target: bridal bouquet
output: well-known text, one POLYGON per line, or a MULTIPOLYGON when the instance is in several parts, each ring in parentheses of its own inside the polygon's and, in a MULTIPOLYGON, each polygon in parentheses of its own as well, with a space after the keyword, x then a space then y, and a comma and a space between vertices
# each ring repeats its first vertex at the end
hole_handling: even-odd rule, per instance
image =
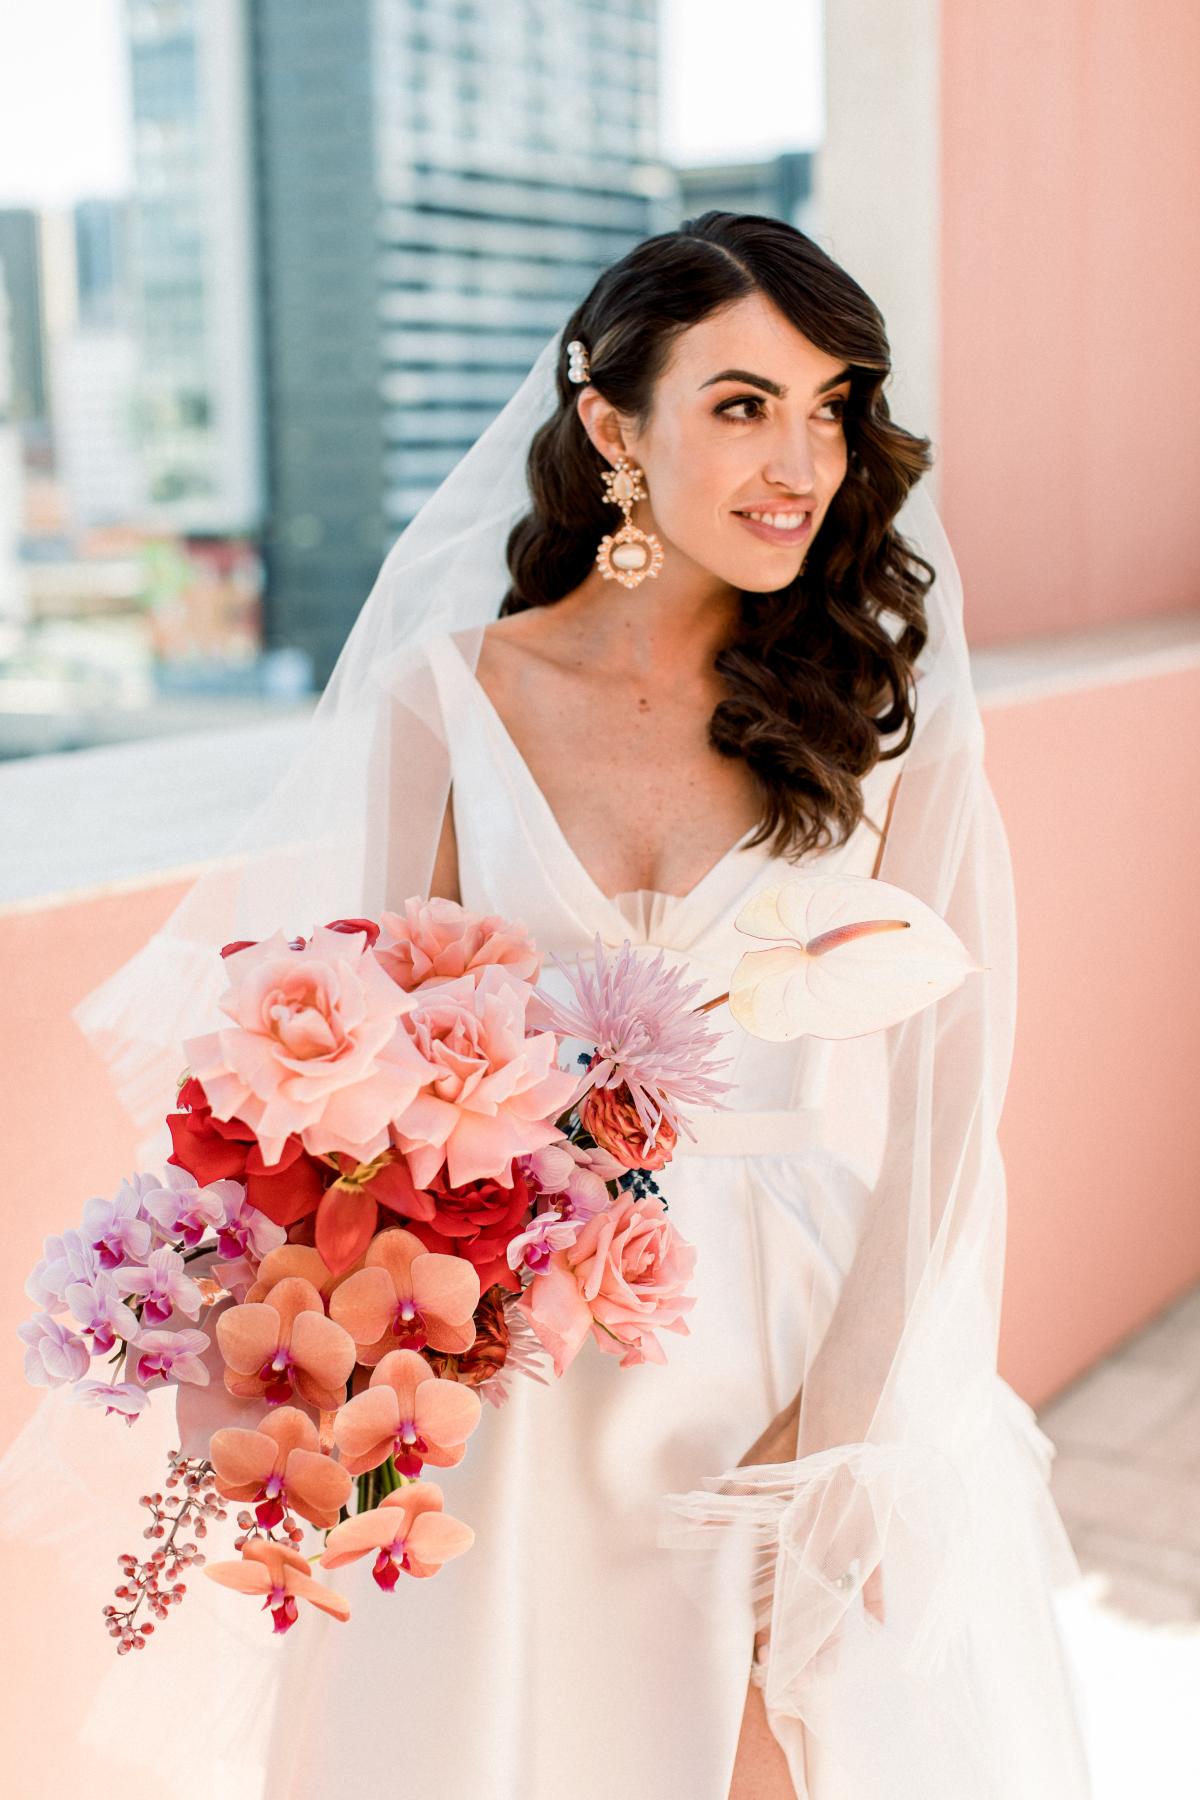
POLYGON ((423 1472, 460 1463, 487 1401, 502 1406, 514 1374, 544 1382, 543 1357, 561 1377, 589 1337, 622 1365, 666 1361, 658 1332, 687 1333, 694 1251, 674 1228, 654 1176, 669 1163, 692 1106, 720 1106, 728 1089, 709 1012, 724 1002, 744 1028, 764 1038, 860 1035, 928 1005, 975 968, 949 928, 909 893, 865 877, 813 876, 761 892, 738 916, 739 927, 773 945, 742 956, 726 994, 701 1006, 680 968, 595 943, 590 972, 576 964, 565 1003, 538 987, 543 958, 521 925, 434 897, 373 919, 338 919, 302 938, 226 944, 222 1025, 182 1046, 189 1063, 167 1122, 173 1148, 163 1174, 132 1174, 113 1198, 88 1200, 80 1227, 49 1239, 25 1289, 42 1311, 21 1327, 30 1382, 72 1386, 75 1397, 133 1425, 159 1387, 175 1387, 179 1439, 162 1492, 143 1496, 154 1547, 143 1561, 128 1553, 105 1624, 120 1653, 141 1647, 185 1592, 188 1568, 261 1599, 279 1632, 295 1623, 301 1600, 346 1620, 349 1604, 313 1574, 370 1555, 376 1584, 391 1591, 402 1573, 425 1578, 472 1545, 472 1528, 444 1512, 442 1491, 423 1472), (207 1563, 195 1539, 226 1518, 237 1504, 236 1560, 207 1563), (323 1549, 306 1557, 301 1520, 325 1535, 323 1549), (565 1068, 558 1060, 573 1039, 588 1046, 565 1068), (90 1376, 93 1357, 109 1358, 104 1380, 90 1376))

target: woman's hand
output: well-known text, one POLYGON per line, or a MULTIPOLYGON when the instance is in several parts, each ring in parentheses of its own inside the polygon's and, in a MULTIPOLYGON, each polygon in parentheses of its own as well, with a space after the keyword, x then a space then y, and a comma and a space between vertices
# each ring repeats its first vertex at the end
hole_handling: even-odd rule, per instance
MULTIPOLYGON (((794 1460, 797 1455, 801 1391, 769 1424, 739 1461, 738 1466, 776 1463, 794 1460)), ((882 1624, 885 1617, 882 1574, 882 1565, 878 1563, 863 1583, 862 1596, 865 1609, 882 1624)), ((755 1633, 754 1654, 756 1662, 765 1661, 769 1643, 769 1629, 765 1627, 755 1633)))
POLYGON ((737 1466, 790 1461, 796 1457, 801 1395, 799 1391, 791 1403, 772 1420, 748 1451, 741 1457, 737 1466))

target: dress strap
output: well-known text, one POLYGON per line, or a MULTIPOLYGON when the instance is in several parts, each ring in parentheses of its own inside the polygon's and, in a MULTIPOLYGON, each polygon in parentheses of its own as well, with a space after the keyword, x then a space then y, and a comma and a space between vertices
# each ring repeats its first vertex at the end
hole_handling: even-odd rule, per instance
POLYGON ((903 775, 903 769, 901 769, 891 787, 883 824, 871 874, 872 878, 877 877, 885 849, 897 792, 903 775))

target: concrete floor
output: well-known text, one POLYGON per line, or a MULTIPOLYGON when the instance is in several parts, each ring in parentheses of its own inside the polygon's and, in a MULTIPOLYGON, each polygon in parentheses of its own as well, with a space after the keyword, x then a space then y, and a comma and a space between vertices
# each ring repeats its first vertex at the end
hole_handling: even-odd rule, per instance
POLYGON ((1193 1800, 1200 1798, 1200 1293, 1197 1287, 1041 1409, 1038 1422, 1056 1446, 1052 1486, 1085 1579, 1059 1597, 1060 1615, 1083 1684, 1097 1800, 1193 1800))

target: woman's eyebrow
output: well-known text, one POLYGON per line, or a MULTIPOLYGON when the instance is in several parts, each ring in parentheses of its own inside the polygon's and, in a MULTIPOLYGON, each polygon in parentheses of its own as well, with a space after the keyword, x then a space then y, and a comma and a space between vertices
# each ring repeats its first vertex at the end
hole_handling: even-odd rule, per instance
MULTIPOLYGON (((776 397, 783 398, 787 396, 788 388, 765 377, 740 369, 726 369, 710 377, 700 385, 701 389, 723 381, 736 381, 757 387, 776 397)), ((852 368, 848 364, 813 390, 818 394, 838 385, 852 375, 852 368)))

